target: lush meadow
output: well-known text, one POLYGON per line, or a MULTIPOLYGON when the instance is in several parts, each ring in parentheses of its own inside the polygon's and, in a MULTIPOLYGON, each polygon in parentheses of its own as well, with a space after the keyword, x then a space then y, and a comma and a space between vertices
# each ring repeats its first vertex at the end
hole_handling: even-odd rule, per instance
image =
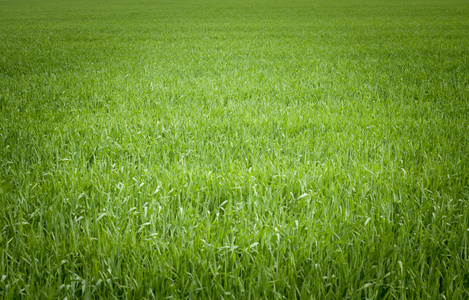
POLYGON ((53 1, 0 1, 0 298, 154 298, 299 299, 317 298, 462 299, 469 295, 469 2, 452 0, 327 0, 290 0, 53 1))

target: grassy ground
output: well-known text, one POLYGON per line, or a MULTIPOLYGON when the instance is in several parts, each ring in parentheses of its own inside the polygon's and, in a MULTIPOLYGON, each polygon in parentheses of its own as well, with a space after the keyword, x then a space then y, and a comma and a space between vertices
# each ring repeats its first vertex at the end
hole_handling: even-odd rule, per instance
POLYGON ((397 298, 456 299, 469 297, 469 1, 438 0, 394 1, 385 0, 249 1, 182 0, 176 1, 104 1, 0 1, 0 298, 166 298, 278 299, 283 298, 397 298))

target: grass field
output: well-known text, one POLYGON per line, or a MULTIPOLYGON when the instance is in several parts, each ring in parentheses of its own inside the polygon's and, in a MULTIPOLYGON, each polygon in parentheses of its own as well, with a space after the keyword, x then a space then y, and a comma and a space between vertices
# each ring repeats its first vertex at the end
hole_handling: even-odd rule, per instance
POLYGON ((0 1, 0 298, 71 299, 75 298, 304 299, 316 298, 339 299, 460 299, 469 298, 469 1, 444 0, 294 0, 290 0, 62 1, 26 1, 0 1))

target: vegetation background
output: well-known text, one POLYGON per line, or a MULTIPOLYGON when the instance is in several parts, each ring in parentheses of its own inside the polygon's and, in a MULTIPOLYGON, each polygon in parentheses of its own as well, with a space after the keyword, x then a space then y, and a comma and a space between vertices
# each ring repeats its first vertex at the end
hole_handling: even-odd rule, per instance
POLYGON ((96 1, 0 1, 0 298, 159 298, 293 299, 297 298, 454 299, 469 298, 469 155, 469 0, 349 0, 256 0, 96 1))

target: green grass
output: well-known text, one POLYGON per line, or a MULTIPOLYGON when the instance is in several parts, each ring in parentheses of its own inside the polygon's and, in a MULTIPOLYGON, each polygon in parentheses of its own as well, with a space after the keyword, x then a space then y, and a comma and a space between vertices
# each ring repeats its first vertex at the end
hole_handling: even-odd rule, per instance
POLYGON ((213 0, 145 1, 0 1, 0 298, 149 298, 303 299, 316 298, 461 299, 469 297, 469 1, 419 0, 217 1, 213 0))

